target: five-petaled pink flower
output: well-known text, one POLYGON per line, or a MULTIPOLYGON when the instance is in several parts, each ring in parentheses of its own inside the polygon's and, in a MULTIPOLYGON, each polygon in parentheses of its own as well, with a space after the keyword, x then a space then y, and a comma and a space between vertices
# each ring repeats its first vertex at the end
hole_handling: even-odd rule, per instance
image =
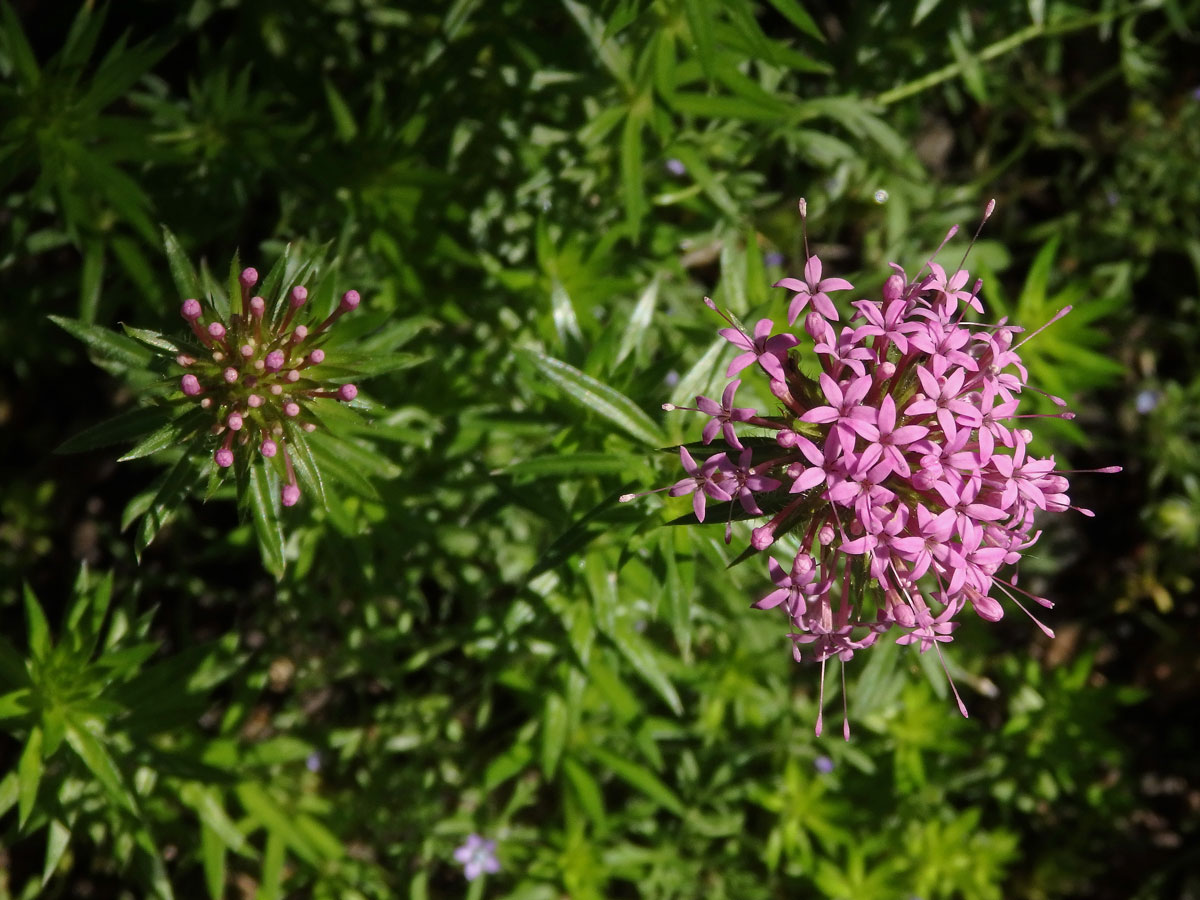
POLYGON ((775 287, 782 287, 796 292, 792 298, 788 308, 788 323, 793 324, 804 309, 811 301, 813 309, 828 318, 836 321, 840 317, 827 292, 853 289, 853 285, 848 281, 839 277, 829 278, 822 280, 822 264, 819 258, 814 255, 808 258, 805 266, 804 281, 790 276, 776 282, 775 287))

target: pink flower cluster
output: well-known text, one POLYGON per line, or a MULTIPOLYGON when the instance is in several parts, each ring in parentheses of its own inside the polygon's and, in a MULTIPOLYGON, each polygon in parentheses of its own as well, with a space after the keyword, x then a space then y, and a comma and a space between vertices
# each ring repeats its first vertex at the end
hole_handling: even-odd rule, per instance
POLYGON ((1018 406, 1029 379, 1014 341, 1021 328, 1007 324, 989 326, 963 321, 967 308, 980 312, 979 283, 965 291, 968 275, 962 268, 949 276, 937 263, 912 280, 894 263, 879 298, 854 300, 848 325, 843 323, 828 293, 853 289, 843 278, 822 278, 821 260, 809 255, 802 278, 785 278, 776 285, 793 291, 787 317, 790 326, 808 309, 802 325, 812 345, 799 351, 801 340, 764 317, 749 335, 732 320, 720 333, 740 351, 726 372, 730 379, 747 369, 763 374, 780 406, 771 416, 733 405, 741 379, 731 381, 719 402, 698 396, 697 410, 711 417, 703 432, 703 445, 679 448, 687 476, 669 489, 672 496, 692 495, 696 519, 703 522, 707 500, 739 503, 746 516, 770 516, 750 537, 754 552, 774 547, 788 534, 790 563, 767 559, 775 589, 753 605, 759 609, 781 608, 789 618, 795 659, 804 651, 822 664, 833 655, 844 661, 895 629, 900 644, 917 644, 922 653, 952 639, 958 614, 968 607, 989 622, 1002 618, 1006 601, 1016 605, 1052 636, 1022 603, 1022 597, 1049 608, 1052 602, 1019 588, 1013 567, 1041 533, 1034 530, 1035 514, 1071 510, 1066 473, 1055 470, 1054 459, 1032 456, 1018 406), (801 351, 814 353, 821 370, 815 381, 802 373, 796 359, 801 351), (719 433, 728 449, 704 455, 719 433))
POLYGON ((312 408, 314 399, 334 399, 348 404, 358 395, 355 384, 326 382, 317 368, 326 358, 320 345, 328 328, 346 313, 359 307, 359 292, 348 290, 332 313, 317 325, 293 324, 293 320, 309 299, 306 287, 297 284, 287 294, 286 313, 281 306, 273 317, 263 296, 251 295, 259 279, 257 270, 248 267, 239 274, 240 302, 226 324, 213 312, 210 323, 204 324, 205 311, 197 299, 186 299, 179 309, 200 346, 176 356, 176 363, 186 371, 179 383, 182 394, 213 415, 212 433, 220 438, 212 457, 219 468, 230 468, 235 462, 235 449, 254 445, 267 463, 282 461, 281 504, 295 506, 301 494, 288 448, 288 426, 293 424, 308 433, 316 429, 317 421, 312 408))

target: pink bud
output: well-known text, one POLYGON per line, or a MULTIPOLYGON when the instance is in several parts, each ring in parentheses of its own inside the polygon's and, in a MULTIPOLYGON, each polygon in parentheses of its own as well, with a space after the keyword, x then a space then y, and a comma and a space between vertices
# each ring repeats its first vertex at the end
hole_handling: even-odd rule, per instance
POLYGON ((276 455, 278 448, 276 442, 267 437, 262 443, 260 447, 260 451, 263 456, 270 459, 276 455))
POLYGON ((824 339, 829 328, 829 325, 823 316, 815 310, 811 310, 806 316, 804 326, 807 333, 816 340, 820 340, 824 339))
POLYGON ((317 427, 315 423, 311 422, 303 423, 302 429, 307 433, 311 433, 315 431, 317 427))
POLYGON ((293 309, 297 308, 304 304, 308 296, 307 289, 302 286, 294 286, 290 293, 290 304, 293 309))
POLYGON ((281 501, 284 506, 289 507, 294 506, 298 501, 300 497, 300 491, 297 485, 293 484, 287 484, 282 487, 281 494, 281 501))
POLYGON ((804 575, 811 571, 815 565, 813 558, 808 553, 800 553, 795 558, 793 562, 793 572, 798 575, 804 575))
POLYGON ((898 600, 890 606, 890 611, 897 622, 903 627, 911 628, 916 625, 916 619, 915 614, 910 606, 902 600, 898 600))
POLYGON ((225 326, 218 322, 213 322, 208 325, 207 330, 210 335, 214 338, 219 339, 223 338, 226 332, 225 326))
POLYGON ((308 356, 308 362, 313 365, 321 363, 325 357, 325 353, 322 349, 318 348, 311 351, 308 356))
POLYGON ((266 369, 271 372, 275 372, 281 369, 285 361, 285 357, 282 351, 276 350, 267 354, 265 361, 266 369))
POLYGON ((181 353, 175 358, 178 365, 185 367, 191 366, 196 362, 196 358, 186 354, 181 353))
POLYGON ((228 367, 223 370, 222 376, 226 383, 232 384, 237 381, 239 375, 238 370, 232 367, 228 367))
POLYGON ((201 393, 202 388, 198 379, 194 374, 185 374, 181 380, 181 387, 185 395, 190 396, 195 396, 201 393))
POLYGON ((836 536, 835 532, 832 526, 828 525, 824 525, 818 532, 818 540, 821 545, 826 546, 831 545, 836 536))
POLYGON ((222 468, 228 468, 233 464, 234 458, 232 450, 226 447, 223 447, 218 449, 214 455, 215 463, 222 468))
POLYGON ((293 369, 287 371, 284 377, 287 382, 293 384, 297 382, 300 378, 299 370, 293 369))
POLYGON ((200 303, 195 299, 187 299, 182 304, 180 310, 182 317, 186 320, 190 322, 197 320, 202 315, 202 309, 200 303))
POLYGON ((885 361, 878 366, 876 373, 879 380, 887 380, 894 376, 896 369, 895 364, 889 361, 885 361))
POLYGON ((293 343, 300 343, 307 337, 308 331, 307 326, 300 325, 295 328, 293 332, 292 339, 293 343))
POLYGON ((257 408, 261 407, 263 403, 263 399, 260 395, 254 394, 250 394, 247 398, 247 405, 251 408, 257 408))
POLYGON ((281 395, 283 391, 283 385, 275 384, 270 386, 269 390, 272 395, 277 396, 281 395))
POLYGON ((300 405, 293 401, 289 401, 284 405, 283 410, 288 417, 296 417, 300 411, 300 405))
POLYGON ((244 358, 248 358, 252 356, 254 352, 254 347, 249 344, 245 344, 240 347, 240 353, 244 358))
POLYGON ((257 318, 262 318, 265 313, 265 302, 263 298, 259 296, 251 297, 248 304, 251 315, 257 318))
POLYGON ((996 599, 971 591, 970 599, 975 612, 983 619, 994 622, 1000 620, 1003 616, 1003 609, 996 599))
POLYGON ((774 541, 773 529, 768 525, 753 529, 750 543, 753 548, 760 551, 771 545, 774 541))
POLYGON ((776 439, 779 446, 785 448, 789 448, 797 446, 798 442, 796 433, 786 428, 779 430, 776 439))
POLYGON ((357 308, 360 302, 360 296, 358 292, 354 290, 349 290, 343 294, 338 308, 344 311, 351 311, 357 308))
POLYGON ((227 417, 227 425, 231 431, 239 431, 242 429, 244 422, 243 418, 239 413, 233 412, 227 417))
POLYGON ((244 268, 239 276, 239 281, 242 286, 248 288, 257 283, 258 279, 258 274, 257 270, 251 267, 244 268))
POLYGON ((892 273, 885 282, 882 293, 884 301, 889 303, 898 300, 902 296, 905 284, 903 277, 896 273, 892 273))
POLYGON ((339 399, 345 402, 349 402, 355 399, 358 392, 356 386, 352 384, 344 384, 339 388, 338 393, 339 399))

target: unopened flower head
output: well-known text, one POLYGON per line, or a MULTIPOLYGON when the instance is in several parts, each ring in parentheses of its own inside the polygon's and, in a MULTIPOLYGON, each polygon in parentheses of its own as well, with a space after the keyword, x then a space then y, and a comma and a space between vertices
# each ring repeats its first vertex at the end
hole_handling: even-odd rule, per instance
POLYGON ((288 423, 310 431, 318 424, 321 403, 353 401, 357 397, 357 386, 323 379, 320 365, 326 354, 319 346, 339 317, 357 308, 361 299, 357 291, 347 291, 332 314, 319 323, 300 324, 310 295, 303 285, 293 286, 277 316, 268 315, 266 300, 252 293, 259 280, 257 270, 246 267, 237 278, 241 301, 226 321, 193 298, 181 303, 180 313, 199 345, 174 359, 184 371, 178 382, 183 398, 198 404, 212 417, 213 460, 219 468, 233 467, 237 454, 260 455, 267 464, 276 466, 283 482, 279 497, 284 506, 296 505, 301 495, 289 449, 288 423))
MULTIPOLYGON (((1019 608, 1051 637, 1053 632, 1029 613, 1027 603, 1050 607, 1052 603, 1017 586, 1016 566, 1042 533, 1034 528, 1035 515, 1077 510, 1069 501, 1067 472, 1057 470, 1053 459, 1033 456, 1026 424, 1039 416, 1021 412, 1021 399, 1032 388, 1019 354, 1021 327, 1003 322, 995 327, 966 321, 968 311, 980 312, 979 287, 961 267, 951 274, 932 262, 912 279, 895 263, 878 296, 854 300, 844 325, 830 295, 854 289, 848 280, 826 276, 818 256, 808 255, 802 278, 787 277, 776 284, 793 292, 783 325, 763 317, 750 330, 729 317, 721 333, 736 349, 721 402, 698 396, 694 410, 709 417, 700 442, 679 449, 686 476, 669 489, 672 496, 692 495, 696 521, 705 520, 708 500, 722 503, 728 544, 732 517, 766 519, 751 532, 751 550, 763 552, 774 588, 752 605, 758 609, 779 609, 787 618, 794 657, 805 655, 823 664, 832 656, 846 661, 891 630, 924 653, 952 640, 959 614, 968 608, 987 621, 999 620, 1009 605, 1019 608), (753 375, 763 379, 779 405, 770 413, 733 405, 738 387, 753 375), (797 365, 800 353, 814 354, 821 371, 811 379, 797 365), (785 534, 799 547, 779 555, 785 534)), ((1060 418, 1073 418, 1063 401, 1053 397, 1060 418)))

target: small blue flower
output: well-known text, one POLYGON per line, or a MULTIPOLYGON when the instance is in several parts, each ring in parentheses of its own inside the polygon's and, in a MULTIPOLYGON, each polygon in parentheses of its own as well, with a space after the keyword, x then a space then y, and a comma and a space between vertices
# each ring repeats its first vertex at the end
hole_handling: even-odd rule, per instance
POLYGON ((784 262, 785 258, 783 254, 776 251, 770 251, 764 255, 764 263, 769 267, 781 266, 784 262))
POLYGON ((463 845, 454 850, 454 859, 464 866, 464 875, 468 881, 473 881, 483 873, 493 874, 499 871, 500 867, 495 855, 496 843, 491 840, 487 840, 476 834, 471 834, 463 845))
POLYGON ((682 176, 687 172, 685 164, 680 160, 676 158, 671 158, 666 161, 666 167, 668 171, 677 176, 682 176))
POLYGON ((835 766, 833 760, 829 757, 825 755, 820 755, 814 761, 814 768, 821 774, 828 774, 832 772, 835 766))
POLYGON ((1151 389, 1143 389, 1136 395, 1135 406, 1138 413, 1144 415, 1148 414, 1158 406, 1160 399, 1160 395, 1158 391, 1151 389))

